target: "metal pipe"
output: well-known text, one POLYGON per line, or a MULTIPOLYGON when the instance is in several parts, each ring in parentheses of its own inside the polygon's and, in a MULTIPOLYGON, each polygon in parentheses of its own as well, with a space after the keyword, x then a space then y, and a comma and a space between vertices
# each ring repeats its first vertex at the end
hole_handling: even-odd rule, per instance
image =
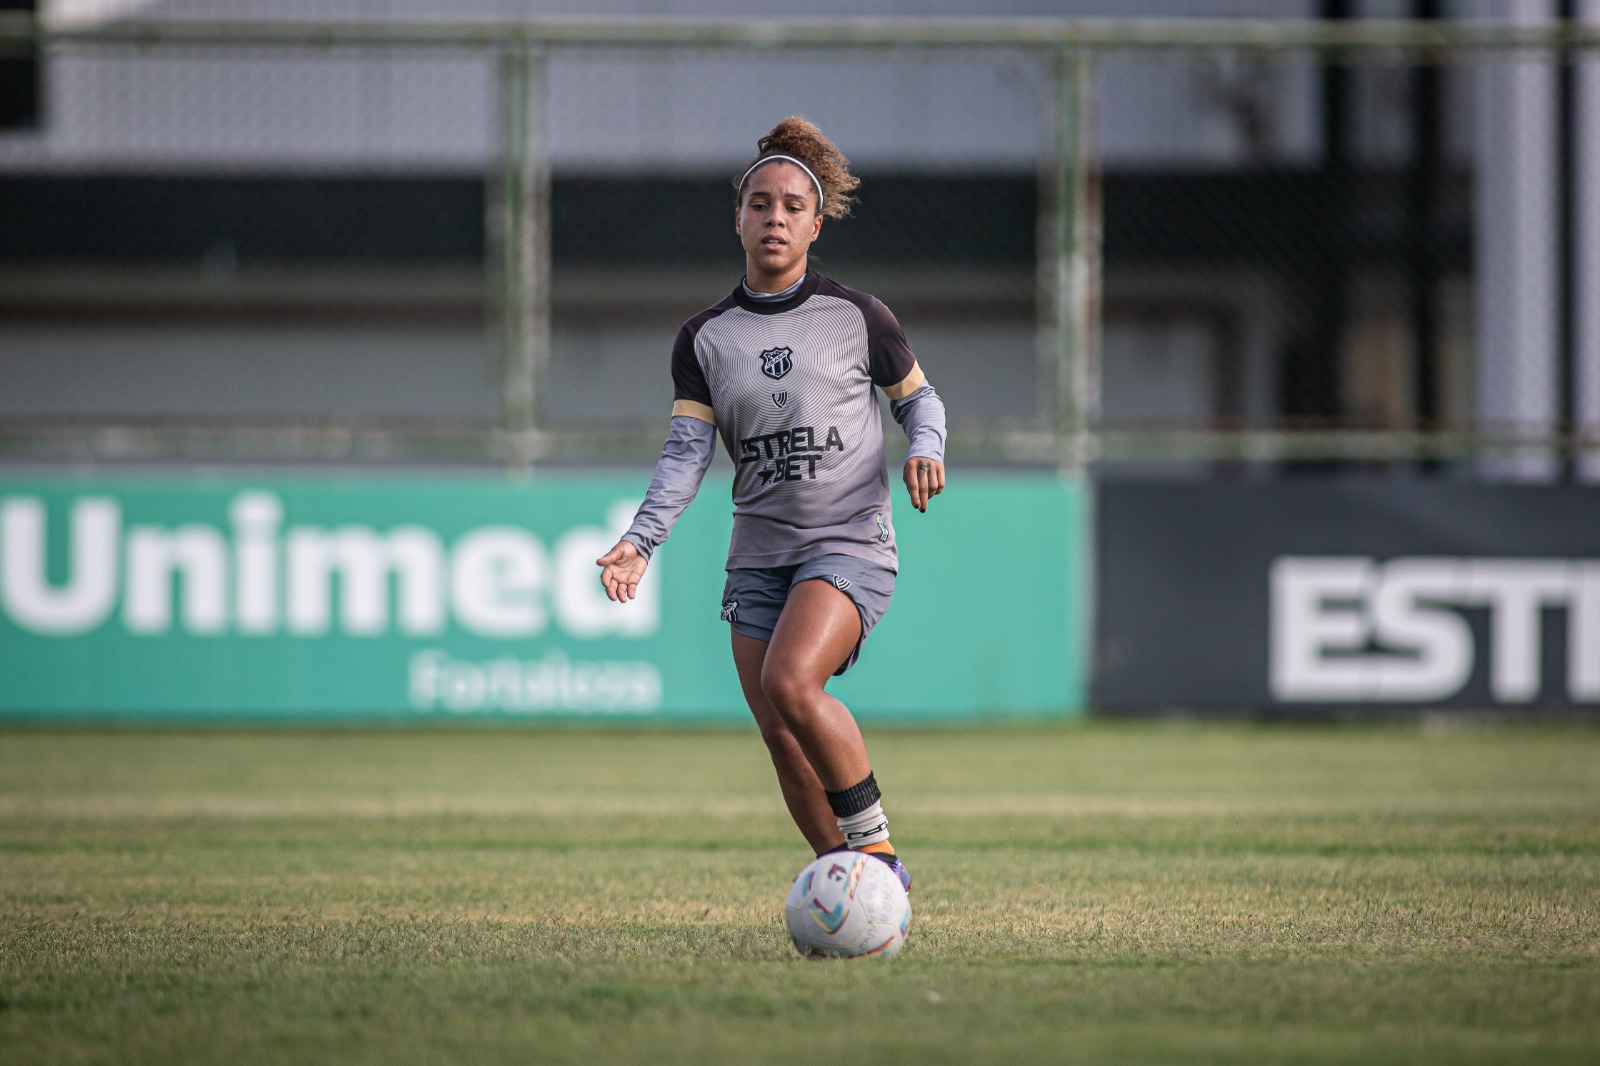
POLYGON ((1054 52, 1043 59, 1039 90, 1040 146, 1037 162, 1035 228, 1035 398, 1037 422, 1059 440, 1062 426, 1063 394, 1066 384, 1061 356, 1060 291, 1060 260, 1062 249, 1065 176, 1062 168, 1068 164, 1061 145, 1062 125, 1059 114, 1065 58, 1054 52))
POLYGON ((1055 94, 1054 113, 1056 125, 1054 179, 1053 239, 1051 245, 1053 314, 1056 366, 1056 416, 1054 422, 1062 470, 1069 472, 1080 472, 1085 460, 1078 448, 1083 427, 1078 361, 1081 350, 1074 285, 1075 248, 1081 208, 1075 169, 1078 162, 1081 125, 1079 121, 1082 68, 1080 54, 1064 50, 1057 54, 1053 68, 1055 94))
POLYGON ((548 46, 638 47, 732 46, 765 49, 805 47, 924 48, 1264 49, 1361 50, 1390 48, 1433 50, 1600 47, 1600 26, 1582 23, 1529 25, 1459 20, 1420 23, 1404 20, 1209 19, 911 18, 724 19, 706 18, 540 18, 521 21, 425 22, 154 20, 70 21, 0 14, 0 40, 39 40, 134 44, 280 45, 323 48, 380 45, 461 47, 548 46))
MULTIPOLYGON (((1572 226, 1574 237, 1573 278, 1573 396, 1575 432, 1600 438, 1600 137, 1592 132, 1600 128, 1600 56, 1576 57, 1573 121, 1575 128, 1586 133, 1574 138, 1572 226)), ((1578 476, 1586 482, 1600 482, 1600 446, 1578 454, 1578 476)), ((1600 30, 1600 0, 1581 0, 1575 15, 1586 25, 1600 30)))
MULTIPOLYGON (((10 462, 242 461, 246 460, 478 464, 510 461, 503 434, 474 425, 444 422, 410 423, 396 420, 317 422, 109 422, 72 418, 0 422, 0 459, 10 462)), ((1259 462, 1329 459, 1400 462, 1431 458, 1460 461, 1527 456, 1578 456, 1600 452, 1600 431, 1594 429, 1569 435, 1371 430, 1098 430, 1095 435, 1096 461, 1259 462)), ((579 426, 540 433, 539 462, 649 461, 660 448, 659 425, 579 426)), ((958 425, 952 436, 954 453, 968 460, 1057 465, 1061 451, 1055 434, 1032 428, 958 425)))
POLYGON ((504 149, 497 204, 490 207, 500 218, 499 235, 498 301, 501 309, 501 428, 506 438, 503 450, 507 467, 530 472, 537 450, 541 373, 548 364, 550 333, 549 161, 546 113, 546 61, 544 55, 519 43, 503 48, 499 61, 504 149))
POLYGON ((1097 109, 1093 58, 1080 50, 1062 50, 1055 64, 1057 137, 1057 203, 1063 206, 1055 213, 1055 312, 1058 374, 1057 421, 1062 470, 1080 473, 1093 458, 1100 403, 1098 329, 1101 249, 1101 212, 1094 131, 1097 109))
MULTIPOLYGON (((1558 307, 1556 75, 1548 54, 1531 57, 1512 55, 1497 58, 1477 71, 1480 109, 1476 184, 1477 315, 1476 418, 1481 431, 1558 435, 1558 307)), ((1532 481, 1546 480, 1557 471, 1554 455, 1527 454, 1485 464, 1482 471, 1489 476, 1532 481)), ((1506 9, 1507 24, 1525 26, 1554 25, 1552 0, 1514 0, 1506 9)))

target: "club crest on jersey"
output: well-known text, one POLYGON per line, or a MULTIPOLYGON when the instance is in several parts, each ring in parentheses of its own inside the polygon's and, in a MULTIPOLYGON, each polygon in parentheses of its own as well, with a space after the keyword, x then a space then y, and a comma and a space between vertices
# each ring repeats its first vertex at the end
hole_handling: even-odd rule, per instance
POLYGON ((792 349, 786 346, 763 350, 760 354, 762 362, 762 373, 774 380, 779 380, 786 376, 792 368, 792 349))

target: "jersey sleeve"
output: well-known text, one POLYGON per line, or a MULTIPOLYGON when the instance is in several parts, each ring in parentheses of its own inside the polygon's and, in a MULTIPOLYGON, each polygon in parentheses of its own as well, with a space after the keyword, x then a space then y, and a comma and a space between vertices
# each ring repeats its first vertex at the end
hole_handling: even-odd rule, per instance
POLYGON ((674 415, 645 499, 638 509, 632 523, 622 538, 633 543, 647 560, 652 558, 655 549, 667 539, 673 526, 681 513, 693 500, 711 463, 714 449, 715 429, 703 420, 674 415))
POLYGON ((671 358, 671 373, 673 381, 673 416, 685 415, 709 423, 715 424, 711 391, 695 351, 697 332, 692 321, 681 328, 675 341, 671 358))
POLYGON ((923 383, 924 377, 908 344, 902 328, 895 317, 881 301, 871 297, 862 308, 867 327, 870 376, 874 384, 881 388, 892 401, 906 398, 923 383))
POLYGON ((909 444, 908 455, 925 457, 943 463, 945 458, 946 416, 943 402, 931 384, 925 381, 904 398, 892 401, 889 407, 893 416, 906 432, 909 444))

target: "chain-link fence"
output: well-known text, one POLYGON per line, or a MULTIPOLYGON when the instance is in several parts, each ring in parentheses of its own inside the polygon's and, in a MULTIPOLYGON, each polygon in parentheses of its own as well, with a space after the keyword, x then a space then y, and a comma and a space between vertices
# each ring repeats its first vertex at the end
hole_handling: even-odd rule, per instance
POLYGON ((1600 28, 1576 24, 947 21, 766 22, 640 21, 374 25, 119 23, 51 30, 12 18, 0 28, 0 459, 464 461, 508 464, 653 458, 671 400, 666 356, 678 324, 738 283, 731 180, 778 117, 806 113, 851 156, 864 181, 855 218, 824 226, 819 268, 893 307, 950 410, 955 458, 1077 466, 1092 462, 1195 460, 1493 462, 1538 475, 1600 450, 1600 28))
POLYGON ((1176 76, 1194 98, 1215 102, 1204 136, 1219 148, 1218 166, 1175 165, 1172 159, 1132 160, 1108 144, 1102 155, 1105 241, 1100 443, 1102 454, 1322 460, 1449 460, 1496 457, 1486 468, 1549 472, 1596 444, 1600 366, 1600 286, 1594 145, 1600 135, 1595 53, 1571 49, 1462 47, 1456 47, 1190 53, 1182 58, 1121 54, 1102 64, 1101 93, 1134 92, 1176 76))

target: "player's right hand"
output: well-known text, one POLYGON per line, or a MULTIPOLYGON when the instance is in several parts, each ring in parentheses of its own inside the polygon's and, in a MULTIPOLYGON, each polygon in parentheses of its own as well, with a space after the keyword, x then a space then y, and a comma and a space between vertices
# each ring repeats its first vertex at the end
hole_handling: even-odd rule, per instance
POLYGON ((932 497, 941 494, 945 487, 945 468, 943 463, 926 457, 912 455, 908 457, 903 470, 903 478, 911 498, 912 506, 924 514, 932 497))
POLYGON ((628 601, 636 596, 638 586, 648 565, 648 561, 629 540, 620 540, 611 550, 595 561, 602 569, 601 580, 610 599, 619 603, 628 601))

